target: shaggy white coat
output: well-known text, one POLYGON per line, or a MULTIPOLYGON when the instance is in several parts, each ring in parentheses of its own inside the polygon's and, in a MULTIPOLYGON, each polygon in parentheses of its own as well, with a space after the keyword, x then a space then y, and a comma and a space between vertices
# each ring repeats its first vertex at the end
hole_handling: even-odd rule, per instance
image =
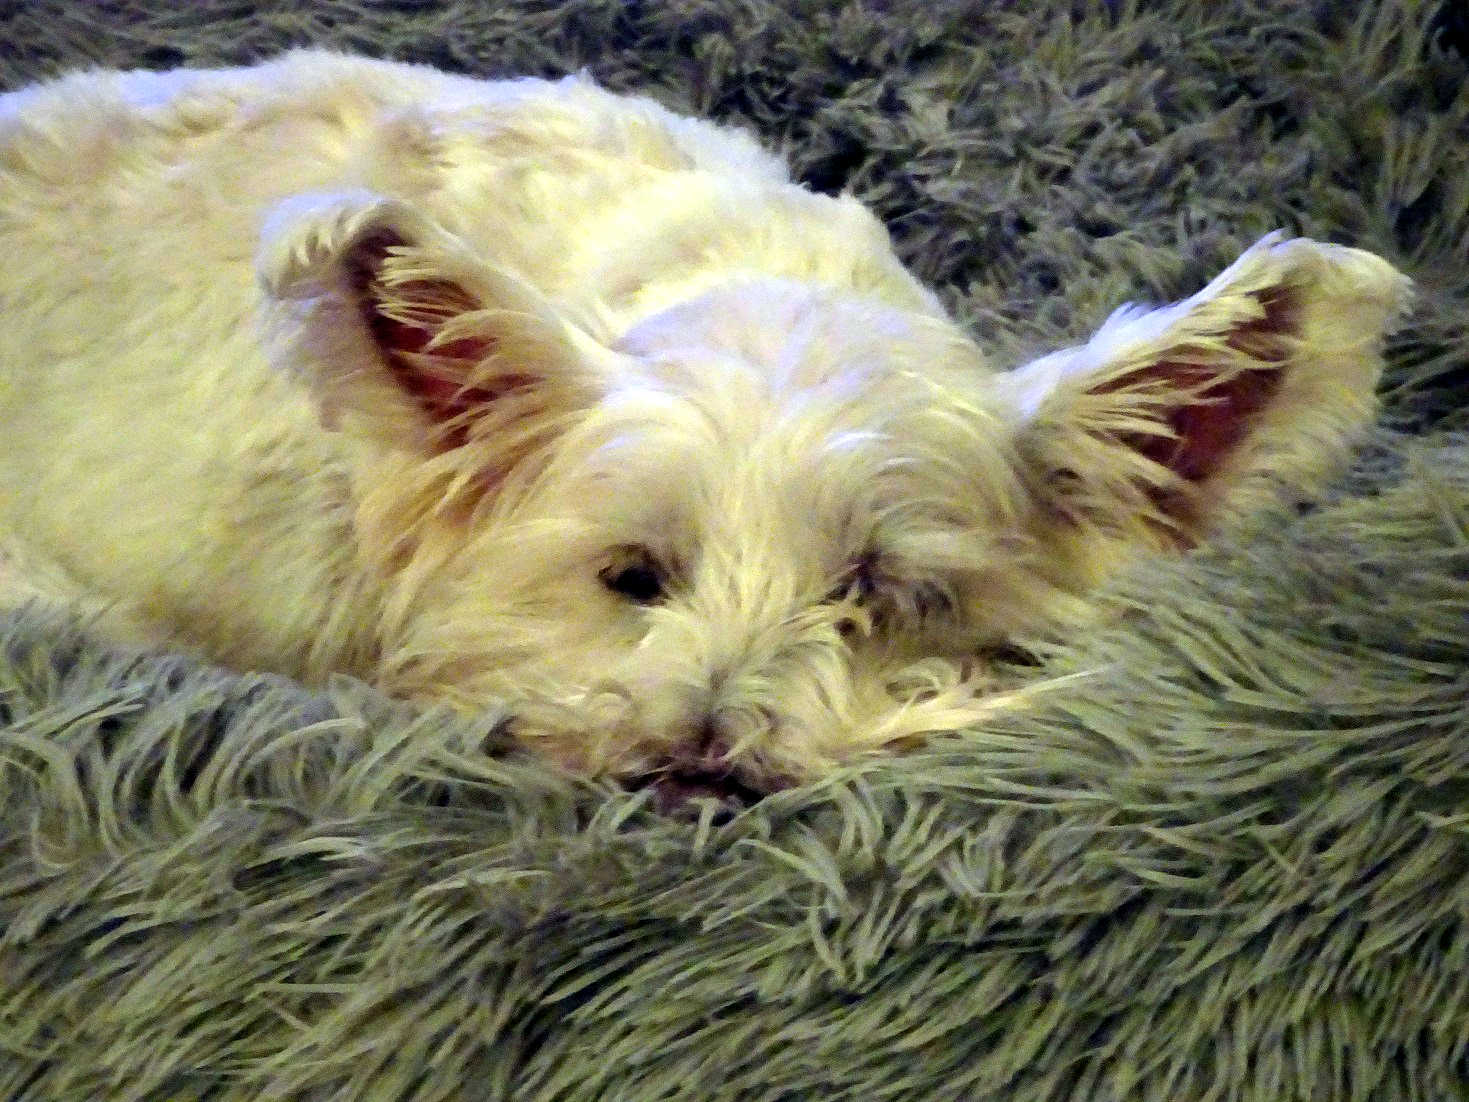
POLYGON ((314 681, 343 670, 399 695, 473 707, 508 697, 524 742, 575 768, 691 784, 728 775, 758 790, 810 777, 851 756, 968 723, 992 706, 985 648, 1074 615, 1097 580, 1143 550, 1192 544, 1223 520, 1328 474, 1371 413, 1383 334, 1404 301, 1406 281, 1382 260, 1351 248, 1267 237, 1192 299, 1158 311, 1119 310, 1088 343, 1001 374, 896 260, 882 226, 856 200, 811 194, 746 136, 598 89, 586 80, 481 82, 417 67, 301 52, 248 70, 86 73, 0 98, 0 601, 54 600, 85 612, 100 630, 314 681))

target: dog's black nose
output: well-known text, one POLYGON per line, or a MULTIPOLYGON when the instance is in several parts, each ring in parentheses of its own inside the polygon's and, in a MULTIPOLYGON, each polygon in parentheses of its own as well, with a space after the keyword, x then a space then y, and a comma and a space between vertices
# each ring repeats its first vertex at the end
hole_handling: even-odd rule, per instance
POLYGON ((715 811, 715 822, 727 821, 740 811, 757 803, 766 793, 745 785, 731 775, 720 776, 667 772, 648 777, 647 785, 653 793, 654 805, 660 814, 671 815, 694 814, 697 810, 696 801, 712 801, 718 805, 715 811))
POLYGON ((693 730, 689 738, 675 746, 669 760, 677 767, 691 772, 715 774, 729 771, 733 741, 726 733, 726 725, 718 712, 711 712, 703 718, 693 730))
POLYGON ((691 729, 687 737, 669 749, 666 760, 643 778, 643 783, 654 792, 656 805, 663 814, 687 811, 694 800, 715 800, 725 806, 719 817, 728 818, 742 808, 752 805, 769 792, 764 785, 752 780, 750 772, 732 760, 733 741, 726 733, 717 713, 711 713, 691 729))

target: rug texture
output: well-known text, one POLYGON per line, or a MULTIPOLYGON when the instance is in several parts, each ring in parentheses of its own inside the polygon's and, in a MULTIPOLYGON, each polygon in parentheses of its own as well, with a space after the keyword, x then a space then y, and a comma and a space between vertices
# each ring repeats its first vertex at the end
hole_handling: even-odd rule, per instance
POLYGON ((409 712, 346 680, 326 691, 205 668, 179 656, 120 654, 38 615, 0 620, 0 1100, 767 1100, 1122 1102, 1469 1099, 1469 28, 1457 4, 1036 0, 566 0, 334 0, 318 3, 146 0, 0 2, 0 87, 88 64, 161 66, 250 62, 290 45, 325 44, 490 76, 577 70, 758 131, 818 190, 855 190, 888 220, 904 255, 1004 363, 1082 336, 1119 302, 1189 294, 1263 231, 1277 227, 1378 250, 1418 281, 1416 312, 1390 348, 1383 427, 1330 499, 1185 559, 1152 561, 1113 588, 1111 625, 1043 648, 1035 677, 1067 676, 1030 711, 769 799, 732 821, 660 819, 644 799, 497 756, 502 715, 471 724, 409 712))

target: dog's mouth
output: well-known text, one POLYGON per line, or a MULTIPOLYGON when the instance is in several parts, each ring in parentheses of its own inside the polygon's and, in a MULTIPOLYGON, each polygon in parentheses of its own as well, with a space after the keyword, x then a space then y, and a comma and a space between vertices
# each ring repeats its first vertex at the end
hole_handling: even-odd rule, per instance
POLYGON ((750 807, 768 795, 768 791, 753 785, 732 771, 677 768, 668 768, 635 778, 630 787, 649 789, 652 793, 655 807, 662 814, 674 814, 693 811, 695 801, 715 801, 727 815, 750 807))

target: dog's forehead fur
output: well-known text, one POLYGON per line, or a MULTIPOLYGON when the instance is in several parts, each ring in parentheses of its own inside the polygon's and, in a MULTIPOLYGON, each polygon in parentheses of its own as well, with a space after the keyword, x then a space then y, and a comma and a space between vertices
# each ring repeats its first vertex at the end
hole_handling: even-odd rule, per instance
POLYGON ((847 568, 857 556, 877 554, 899 561, 922 539, 928 556, 948 537, 954 562, 977 563, 978 539, 1014 516, 1017 493, 1009 427, 1000 396, 984 389, 986 371, 976 348, 945 323, 782 281, 762 281, 706 295, 640 324, 617 344, 629 361, 560 455, 589 457, 595 477, 619 486, 609 500, 657 502, 656 516, 686 540, 790 542, 789 562, 767 564, 829 573, 847 568))

